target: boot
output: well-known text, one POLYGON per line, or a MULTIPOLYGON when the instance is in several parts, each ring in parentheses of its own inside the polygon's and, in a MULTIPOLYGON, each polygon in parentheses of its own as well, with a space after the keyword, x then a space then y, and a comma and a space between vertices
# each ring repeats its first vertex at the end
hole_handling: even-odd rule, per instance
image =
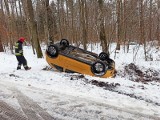
POLYGON ((17 70, 21 69, 21 65, 18 65, 17 70))
POLYGON ((32 68, 30 67, 25 67, 25 70, 30 70, 32 68))
POLYGON ((17 67, 17 70, 21 69, 21 67, 17 67))

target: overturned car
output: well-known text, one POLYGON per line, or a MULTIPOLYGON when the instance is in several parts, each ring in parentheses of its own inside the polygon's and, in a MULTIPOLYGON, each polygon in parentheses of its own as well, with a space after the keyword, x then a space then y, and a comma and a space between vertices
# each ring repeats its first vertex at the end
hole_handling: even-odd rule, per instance
POLYGON ((61 41, 55 44, 52 44, 48 45, 46 52, 46 60, 50 66, 59 70, 60 71, 70 72, 74 72, 84 74, 93 76, 97 76, 105 78, 110 77, 114 77, 115 75, 115 62, 111 59, 109 57, 105 52, 102 52, 98 55, 95 53, 88 51, 82 49, 71 45, 69 45, 69 41, 66 39, 62 39, 61 41))

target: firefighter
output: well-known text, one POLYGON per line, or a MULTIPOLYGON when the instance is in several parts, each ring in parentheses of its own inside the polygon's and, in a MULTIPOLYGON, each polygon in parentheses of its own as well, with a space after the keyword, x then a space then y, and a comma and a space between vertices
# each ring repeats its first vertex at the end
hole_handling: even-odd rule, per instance
POLYGON ((15 55, 17 59, 18 63, 17 70, 21 69, 21 67, 22 63, 25 70, 30 70, 31 68, 32 67, 28 67, 27 62, 27 61, 24 56, 23 53, 23 45, 22 47, 24 40, 25 42, 25 38, 24 37, 20 37, 22 38, 18 38, 20 39, 16 42, 15 47, 15 55))

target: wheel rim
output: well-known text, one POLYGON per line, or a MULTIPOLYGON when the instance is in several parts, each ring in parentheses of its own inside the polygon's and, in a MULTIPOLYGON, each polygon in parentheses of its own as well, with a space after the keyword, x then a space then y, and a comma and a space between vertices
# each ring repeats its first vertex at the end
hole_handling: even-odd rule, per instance
POLYGON ((106 54, 101 54, 100 57, 102 58, 106 58, 106 54))
POLYGON ((93 73, 97 76, 101 76, 105 74, 106 72, 106 68, 105 64, 99 61, 97 62, 96 62, 92 65, 91 69, 93 73))
POLYGON ((106 60, 108 57, 107 53, 102 52, 101 54, 100 52, 99 58, 102 60, 106 60))
POLYGON ((95 66, 95 70, 98 72, 102 72, 104 68, 102 64, 98 63, 96 63, 95 66))
POLYGON ((55 47, 51 46, 52 47, 49 47, 48 51, 51 55, 55 55, 57 51, 56 51, 55 47))

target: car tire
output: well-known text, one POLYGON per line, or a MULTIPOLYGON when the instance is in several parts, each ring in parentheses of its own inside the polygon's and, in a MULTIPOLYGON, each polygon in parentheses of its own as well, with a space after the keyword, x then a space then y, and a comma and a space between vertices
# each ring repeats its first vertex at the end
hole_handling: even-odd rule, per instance
POLYGON ((63 39, 60 41, 60 45, 62 45, 64 47, 68 47, 69 45, 69 41, 67 39, 63 39))
POLYGON ((92 73, 96 75, 96 76, 100 76, 104 75, 106 71, 106 67, 104 63, 100 61, 98 61, 96 62, 91 65, 91 69, 92 73))
POLYGON ((102 51, 99 55, 100 60, 104 60, 103 61, 109 58, 109 55, 107 53, 103 52, 102 51))
POLYGON ((50 45, 49 47, 48 45, 47 54, 52 58, 59 56, 58 55, 58 47, 54 45, 50 45))

